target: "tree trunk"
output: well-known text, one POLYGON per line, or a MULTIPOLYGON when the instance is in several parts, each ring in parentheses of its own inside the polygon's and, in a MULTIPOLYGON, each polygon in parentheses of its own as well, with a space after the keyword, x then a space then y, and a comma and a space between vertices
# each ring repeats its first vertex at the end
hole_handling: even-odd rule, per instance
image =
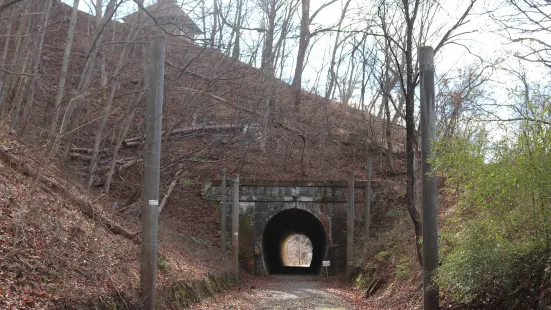
MULTIPOLYGON (((422 222, 422 218, 419 212, 421 209, 421 202, 419 193, 421 192, 421 184, 418 182, 416 182, 414 189, 413 187, 414 206, 417 211, 418 216, 420 217, 419 221, 422 222)), ((419 173, 419 169, 418 158, 419 158, 416 143, 414 145, 414 160, 413 158, 414 166, 414 177, 416 181, 418 180, 419 173)), ((416 248, 418 259, 422 267, 422 245, 420 241, 416 239, 416 244, 417 244, 416 248)), ((422 224, 421 229, 422 231, 422 224)), ((416 235, 417 237, 417 232, 416 235)))
MULTIPOLYGON (((25 96, 26 91, 28 84, 29 76, 18 76, 16 86, 13 92, 15 104, 13 105, 12 109, 16 109, 15 110, 12 117, 12 122, 10 128, 10 133, 14 130, 16 126, 18 121, 22 103, 25 96)), ((26 71, 30 61, 31 48, 30 50, 29 45, 30 42, 26 39, 29 35, 28 32, 25 41, 24 46, 26 51, 23 56, 20 60, 20 66, 18 66, 23 74, 26 71)), ((34 23, 31 21, 31 29, 34 23)))
POLYGON ((267 15, 268 23, 266 37, 262 55, 261 68, 266 77, 267 91, 267 95, 264 101, 264 105, 262 113, 262 134, 260 146, 261 151, 265 153, 268 132, 268 128, 270 112, 270 106, 273 105, 273 99, 275 95, 273 82, 271 78, 274 76, 274 48, 273 44, 274 39, 276 11, 276 0, 270 0, 269 4, 267 4, 267 15))
POLYGON ((365 194, 365 199, 364 222, 364 240, 365 248, 366 250, 370 240, 369 234, 370 236, 371 216, 371 202, 372 190, 371 186, 372 176, 372 153, 368 145, 367 158, 367 162, 366 166, 367 172, 367 176, 365 194))
MULTIPOLYGON (((26 53, 21 53, 20 50, 27 50, 26 46, 28 41, 28 30, 33 17, 28 17, 28 13, 30 2, 27 2, 20 18, 18 28, 15 35, 16 37, 15 41, 16 43, 14 55, 15 59, 10 66, 11 71, 24 73, 21 69, 24 62, 22 59, 26 53)), ((19 83, 24 76, 10 74, 6 74, 6 79, 4 83, 2 103, 0 114, 0 120, 4 121, 7 113, 9 109, 8 105, 13 101, 13 97, 16 92, 12 91, 18 87, 19 83)))
POLYGON ((158 209, 158 212, 161 213, 167 202, 167 201, 175 187, 184 168, 183 164, 180 164, 178 169, 173 178, 170 185, 161 202, 158 209))
POLYGON ((273 86, 271 82, 272 81, 268 81, 268 95, 264 100, 264 105, 262 115, 262 128, 261 137, 260 148, 262 152, 265 152, 266 148, 266 144, 268 133, 269 120, 270 110, 270 104, 273 97, 273 86))
POLYGON ((393 124, 398 124, 398 121, 403 117, 402 110, 405 102, 404 97, 402 93, 400 93, 398 97, 399 104, 398 105, 396 108, 396 110, 391 122, 393 124))
POLYGON ((306 166, 305 157, 306 143, 306 139, 304 135, 300 135, 301 139, 302 137, 303 146, 302 144, 301 161, 301 174, 304 178, 306 175, 306 166))
MULTIPOLYGON (((132 108, 130 113, 125 120, 121 124, 121 132, 120 134, 113 152, 112 161, 109 170, 104 188, 104 193, 109 193, 110 188, 113 178, 118 159, 118 154, 131 123, 135 112, 135 108, 132 108)), ((143 96, 143 92, 140 93, 136 102, 139 102, 143 96)))
MULTIPOLYGON (((88 185, 90 187, 92 186, 95 169, 97 168, 99 151, 102 139, 103 139, 103 132, 109 116, 115 93, 120 85, 120 81, 115 80, 112 85, 105 105, 104 112, 102 116, 96 133, 92 157, 89 174, 88 185)), ((127 60, 131 45, 125 45, 120 54, 118 62, 112 74, 113 79, 117 79, 127 60)), ((133 41, 136 39, 138 32, 137 27, 133 26, 128 33, 125 41, 133 41)), ((103 90, 107 83, 107 76, 105 76, 105 85, 101 85, 102 89, 103 90)))
POLYGON ((267 28, 264 46, 262 55, 261 68, 267 75, 273 76, 274 66, 274 34, 275 30, 276 8, 276 0, 270 0, 267 9, 267 28))
POLYGON ((240 55, 240 48, 241 34, 242 12, 243 0, 238 0, 237 2, 236 15, 236 24, 234 30, 235 36, 232 53, 232 58, 235 59, 239 59, 240 55))
POLYGON ((392 150, 392 136, 390 112, 390 105, 389 101, 390 94, 392 87, 389 73, 391 64, 390 57, 390 51, 389 44, 388 40, 385 40, 385 67, 383 77, 383 82, 381 86, 383 88, 382 93, 382 103, 385 110, 386 121, 385 126, 386 141, 387 147, 386 153, 387 165, 390 171, 393 173, 395 172, 394 166, 394 162, 392 150))
MULTIPOLYGON (((12 22, 10 22, 7 27, 7 35, 4 42, 4 47, 1 60, 0 66, 1 68, 5 68, 6 61, 9 48, 11 31, 12 26, 12 22)), ((4 86, 8 86, 6 82, 9 78, 7 74, 8 73, 0 72, 1 81, 0 82, 0 111, 3 111, 4 86)), ((2 117, 0 115, 0 121, 2 121, 2 117)))
POLYGON ((286 49, 286 37, 288 33, 289 24, 296 9, 292 2, 288 6, 286 15, 282 23, 280 35, 274 51, 276 51, 277 55, 274 60, 274 68, 278 58, 280 62, 280 72, 278 77, 281 81, 282 78, 285 60, 288 57, 285 55, 286 49))
POLYGON ((91 159, 89 175, 88 182, 88 187, 91 187, 93 183, 95 171, 97 167, 99 160, 99 152, 101 144, 104 129, 108 119, 116 90, 118 89, 118 85, 116 84, 111 87, 103 113, 100 123, 96 132, 94 145, 92 154, 91 159))
MULTIPOLYGON (((113 153, 112 160, 106 182, 104 188, 104 193, 109 193, 110 188, 113 178, 118 158, 118 154, 120 149, 123 144, 130 126, 132 123, 136 109, 139 104, 143 98, 144 94, 143 90, 133 94, 133 100, 130 101, 130 104, 127 118, 121 122, 121 132, 114 149, 113 153)), ((138 84, 137 89, 143 89, 147 85, 146 81, 147 79, 148 65, 146 61, 142 65, 142 70, 143 76, 142 80, 138 84)), ((141 54, 145 56, 146 52, 146 46, 142 44, 141 50, 141 54)), ((143 0, 138 0, 138 4, 143 7, 143 0)), ((139 29, 136 27, 136 36, 139 29)), ((122 57, 118 60, 120 60, 124 57, 122 57)))
POLYGON ((334 86, 336 77, 335 68, 335 61, 338 49, 342 42, 340 42, 340 38, 342 23, 346 14, 349 5, 351 0, 347 0, 343 9, 341 12, 341 16, 337 26, 337 32, 335 38, 330 64, 328 71, 328 85, 326 88, 325 99, 329 100, 334 86))
MULTIPOLYGON (((63 124, 60 132, 62 135, 65 128, 62 127, 71 127, 70 125, 74 122, 73 117, 73 113, 78 115, 82 105, 83 98, 88 89, 91 81, 96 61, 99 50, 99 46, 102 42, 104 30, 107 25, 111 20, 116 10, 116 0, 110 0, 107 6, 105 15, 101 19, 94 32, 92 43, 89 48, 83 68, 77 84, 76 90, 70 101, 65 114, 63 124)), ((76 130, 67 132, 66 148, 63 157, 65 163, 67 163, 70 147, 76 130)))
POLYGON ((211 48, 215 48, 216 47, 215 43, 217 30, 218 30, 218 17, 219 13, 218 6, 218 0, 213 0, 213 24, 210 37, 210 46, 211 48))
MULTIPOLYGON (((104 56, 102 48, 98 46, 97 58, 96 59, 97 64, 95 65, 99 68, 100 76, 100 92, 103 94, 102 97, 105 101, 105 96, 107 85, 108 79, 106 69, 106 64, 104 60, 104 56)), ((102 7, 103 5, 103 0, 96 0, 96 17, 95 15, 96 23, 96 32, 100 31, 103 13, 102 7)))
POLYGON ((62 63, 62 67, 59 79, 58 87, 54 105, 54 114, 51 121, 51 130, 54 134, 57 130, 57 126, 61 109, 61 104, 63 100, 67 78, 68 71, 68 67, 70 62, 70 57, 75 30, 78 14, 78 7, 81 0, 74 0, 73 5, 67 37, 66 41, 64 54, 62 63))
POLYGON ((310 33, 309 29, 310 23, 310 0, 302 0, 302 10, 300 32, 299 44, 297 57, 293 81, 292 86, 294 93, 294 99, 295 109, 298 111, 301 104, 302 96, 301 88, 302 82, 302 76, 306 54, 310 39, 310 33))
POLYGON ((407 26, 406 33, 406 89, 405 93, 406 99, 406 146, 407 168, 407 201, 408 211, 414 225, 417 252, 419 262, 422 266, 422 249, 421 245, 422 235, 422 221, 420 213, 417 207, 415 193, 417 184, 415 176, 415 170, 414 166, 415 162, 414 138, 415 130, 414 105, 415 85, 414 78, 413 55, 413 27, 418 8, 419 0, 415 0, 415 7, 414 12, 410 15, 409 8, 409 1, 403 0, 407 26))
POLYGON ((39 29, 39 31, 34 55, 33 69, 32 71, 34 75, 31 79, 31 87, 23 113, 23 126, 19 133, 20 137, 24 132, 30 116, 30 111, 34 103, 38 73, 42 58, 43 43, 48 23, 50 18, 50 14, 53 0, 48 0, 45 4, 44 11, 39 29))
POLYGON ((348 70, 348 80, 345 87, 344 88, 344 99, 343 101, 344 105, 348 105, 350 100, 352 97, 354 91, 355 79, 356 66, 355 57, 355 49, 352 53, 350 63, 350 70, 348 70))

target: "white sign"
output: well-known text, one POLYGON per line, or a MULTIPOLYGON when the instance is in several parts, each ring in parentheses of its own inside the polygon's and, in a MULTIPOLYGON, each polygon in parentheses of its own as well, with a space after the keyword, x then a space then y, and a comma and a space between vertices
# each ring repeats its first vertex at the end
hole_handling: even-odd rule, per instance
POLYGON ((158 206, 159 204, 158 200, 149 200, 149 205, 154 206, 158 206))
POLYGON ((322 265, 325 267, 331 266, 330 265, 330 261, 322 261, 322 265))

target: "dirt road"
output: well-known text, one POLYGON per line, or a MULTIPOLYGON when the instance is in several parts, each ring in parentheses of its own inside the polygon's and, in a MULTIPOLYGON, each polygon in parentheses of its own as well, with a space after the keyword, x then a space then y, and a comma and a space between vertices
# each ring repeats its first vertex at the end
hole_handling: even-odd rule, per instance
POLYGON ((363 300, 360 296, 360 292, 334 278, 326 279, 315 276, 271 276, 269 277, 255 277, 243 280, 241 284, 228 291, 193 306, 192 309, 277 309, 285 310, 294 309, 314 309, 333 310, 364 309, 363 300))

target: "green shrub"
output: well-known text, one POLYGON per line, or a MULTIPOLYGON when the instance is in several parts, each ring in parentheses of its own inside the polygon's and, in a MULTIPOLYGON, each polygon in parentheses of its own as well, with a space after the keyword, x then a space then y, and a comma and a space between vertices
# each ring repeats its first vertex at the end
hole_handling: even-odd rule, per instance
POLYGON ((497 240, 483 233, 484 227, 477 227, 466 233, 464 241, 451 252, 443 261, 441 267, 437 269, 434 280, 443 291, 451 293, 453 300, 463 303, 469 303, 486 292, 496 289, 508 289, 512 287, 511 253, 503 246, 498 244, 497 240))
POLYGON ((160 270, 165 271, 170 269, 170 266, 168 261, 165 257, 165 256, 160 254, 158 255, 157 264, 160 270))
POLYGON ((443 260, 442 264, 437 270, 433 278, 440 289, 450 297, 453 302, 489 307, 512 305, 521 303, 525 299, 537 297, 532 295, 545 279, 546 257, 548 250, 541 244, 531 243, 513 243, 507 240, 496 238, 479 232, 484 229, 474 229, 467 234, 465 242, 458 246, 443 260))
POLYGON ((383 261, 390 257, 391 255, 391 253, 387 251, 381 251, 375 255, 376 260, 383 261))
MULTIPOLYGON (((473 307, 511 309, 531 308, 540 301, 540 287, 549 281, 549 262, 551 255, 551 162, 551 131, 536 122, 524 122, 516 136, 490 146, 485 131, 468 137, 442 141, 436 144, 438 156, 434 162, 438 173, 446 177, 446 183, 459 199, 454 215, 444 225, 444 237, 441 264, 433 276, 435 282, 450 301, 473 307)), ((534 115, 535 119, 549 116, 542 111, 542 115, 534 115)))
POLYGON ((412 268, 410 260, 406 257, 400 259, 399 263, 396 266, 395 275, 398 279, 402 280, 406 280, 410 278, 411 276, 411 270, 412 268))

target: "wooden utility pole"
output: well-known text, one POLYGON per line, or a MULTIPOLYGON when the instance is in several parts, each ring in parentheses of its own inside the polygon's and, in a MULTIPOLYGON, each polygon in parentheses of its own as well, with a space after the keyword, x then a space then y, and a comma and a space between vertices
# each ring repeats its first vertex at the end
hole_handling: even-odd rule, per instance
POLYGON ((146 123, 146 138, 144 148, 144 190, 142 216, 142 237, 141 266, 140 281, 141 291, 144 302, 143 309, 155 309, 156 291, 157 252, 158 246, 157 233, 158 235, 158 217, 161 139, 163 97, 164 79, 165 47, 165 37, 155 37, 151 43, 151 48, 149 70, 149 86, 147 98, 146 123))
POLYGON ((353 260, 354 233, 354 186, 355 186, 354 182, 355 176, 353 170, 350 174, 348 184, 348 197, 347 220, 347 234, 346 265, 345 280, 348 281, 352 280, 351 278, 352 274, 353 260))
POLYGON ((221 228, 220 239, 221 253, 224 258, 226 257, 226 206, 227 198, 226 175, 226 168, 222 168, 221 191, 221 199, 220 210, 221 216, 220 214, 221 228))
POLYGON ((365 247, 367 247, 369 240, 369 235, 371 220, 371 198, 372 194, 371 190, 372 170, 372 154, 373 153, 369 152, 367 162, 367 176, 365 192, 365 199, 364 222, 364 239, 365 247))
POLYGON ((234 177, 232 193, 233 192, 232 217, 232 262, 236 281, 239 280, 239 273, 238 250, 238 244, 239 237, 238 239, 239 229, 239 174, 234 177))
POLYGON ((437 180, 432 171, 432 166, 429 161, 435 156, 432 150, 432 143, 436 140, 435 109, 434 68, 434 51, 432 47, 423 46, 419 48, 420 92, 421 140, 422 162, 422 183, 423 233, 423 268, 424 290, 424 310, 434 310, 439 309, 439 300, 438 291, 431 279, 433 272, 438 265, 438 235, 437 180))

